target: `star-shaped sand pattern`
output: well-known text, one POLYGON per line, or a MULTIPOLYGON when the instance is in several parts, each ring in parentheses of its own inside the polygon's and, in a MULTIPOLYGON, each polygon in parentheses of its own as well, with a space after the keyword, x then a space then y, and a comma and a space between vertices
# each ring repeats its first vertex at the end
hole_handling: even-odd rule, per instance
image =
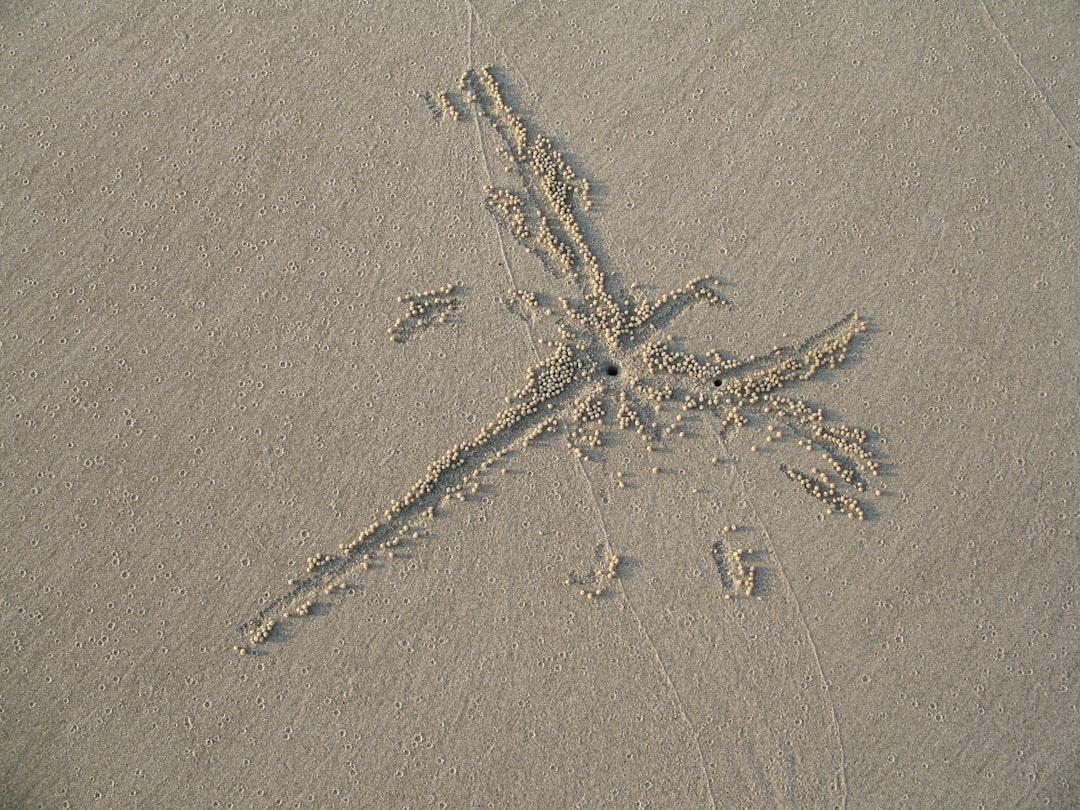
MULTIPOLYGON (((806 340, 744 358, 727 357, 716 350, 700 355, 680 350, 662 330, 691 306, 726 307, 717 278, 702 275, 655 299, 644 298, 634 286, 624 290, 598 259, 585 236, 584 216, 592 207, 589 181, 578 175, 548 137, 529 126, 507 102, 490 67, 465 71, 455 93, 440 93, 432 112, 455 121, 466 121, 470 112, 493 132, 516 187, 484 187, 485 202, 502 227, 549 272, 564 280, 573 295, 549 301, 532 291, 512 290, 508 300, 537 333, 543 359, 527 371, 523 385, 506 398, 506 406, 472 437, 453 446, 431 462, 422 477, 386 507, 382 516, 332 552, 309 557, 306 572, 289 582, 289 590, 264 604, 253 618, 239 626, 245 640, 235 648, 245 655, 271 636, 280 621, 306 616, 316 601, 346 588, 348 581, 380 560, 392 560, 399 545, 421 540, 439 508, 478 491, 480 477, 512 451, 524 449, 547 432, 562 432, 571 451, 584 459, 603 446, 607 430, 633 430, 648 449, 681 432, 686 418, 711 418, 718 437, 745 426, 752 418, 768 423, 768 440, 795 437, 802 446, 817 453, 821 465, 804 470, 782 464, 783 473, 823 504, 827 512, 863 520, 865 513, 860 498, 879 469, 864 431, 833 422, 802 400, 788 395, 787 390, 844 361, 852 341, 866 326, 856 313, 849 313, 806 340)), ((743 564, 741 550, 730 550, 720 568, 745 593, 753 592, 753 570, 743 564)), ((593 579, 612 579, 619 559, 611 557, 593 579)))

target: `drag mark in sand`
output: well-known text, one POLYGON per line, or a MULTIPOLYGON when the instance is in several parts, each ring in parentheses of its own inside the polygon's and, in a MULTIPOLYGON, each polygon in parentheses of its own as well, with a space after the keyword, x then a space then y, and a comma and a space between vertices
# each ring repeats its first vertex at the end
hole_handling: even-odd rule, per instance
MULTIPOLYGON (((782 392, 845 360, 853 339, 866 328, 863 319, 851 312, 802 342, 743 358, 729 358, 714 350, 699 356, 681 350, 659 330, 691 306, 728 307, 716 278, 702 275, 653 300, 643 296, 635 285, 623 290, 617 277, 602 266, 585 236, 584 215, 592 208, 589 180, 578 175, 548 137, 529 126, 507 102, 490 67, 465 71, 456 91, 426 97, 437 118, 460 122, 472 113, 495 141, 515 187, 484 187, 485 203, 500 225, 548 271, 566 282, 576 296, 547 300, 528 290, 510 291, 509 308, 535 325, 546 357, 528 371, 522 385, 505 398, 505 407, 474 435, 434 458, 421 478, 387 506, 380 517, 330 554, 316 554, 283 594, 267 600, 239 629, 244 639, 235 649, 245 655, 269 638, 281 621, 306 616, 316 601, 346 589, 350 577, 393 560, 397 547, 421 540, 439 510, 478 492, 480 478, 512 451, 523 449, 547 433, 562 431, 570 451, 588 460, 603 446, 605 431, 619 429, 634 432, 648 451, 669 437, 683 435, 684 420, 700 412, 717 417, 720 437, 755 420, 768 421, 766 442, 796 436, 801 446, 818 453, 824 464, 806 471, 783 465, 780 470, 833 513, 864 519, 860 497, 879 468, 863 431, 827 420, 821 411, 782 392)), ((456 309, 450 288, 402 298, 408 312, 389 332, 390 339, 404 339, 456 309)), ((714 548, 723 587, 752 595, 754 569, 724 538, 714 548)), ((598 596, 617 575, 618 557, 599 558, 596 574, 570 581, 587 597, 598 596)))

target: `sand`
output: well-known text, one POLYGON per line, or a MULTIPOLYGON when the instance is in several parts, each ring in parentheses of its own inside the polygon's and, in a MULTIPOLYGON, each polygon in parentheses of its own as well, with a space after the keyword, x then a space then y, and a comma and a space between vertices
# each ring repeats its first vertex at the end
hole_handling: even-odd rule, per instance
POLYGON ((891 10, 835 5, 809 11, 739 6, 709 14, 647 4, 384 7, 71 8, 40 5, 0 12, 6 82, 1 105, 0 557, 1 561, 0 774, 3 807, 1063 807, 1077 804, 1074 684, 1078 355, 1075 228, 1079 118, 1076 14, 982 2, 891 10), (733 393, 732 375, 710 366, 695 408, 674 397, 655 416, 648 396, 628 382, 635 358, 604 343, 615 311, 591 300, 592 321, 567 314, 589 291, 515 240, 512 200, 483 188, 512 189, 527 213, 535 203, 458 77, 489 63, 513 111, 577 172, 573 214, 607 284, 637 301, 654 301, 698 278, 729 305, 698 301, 647 332, 685 376, 658 369, 685 393, 688 357, 771 369, 773 347, 795 346, 857 311, 859 325, 822 356, 835 364, 766 392, 822 409, 824 423, 853 437, 837 473, 797 423, 745 401, 739 430, 707 396, 733 393), (541 414, 514 421, 503 445, 483 437, 561 340, 595 377, 536 387, 541 414), (469 448, 449 500, 434 492, 406 519, 407 494, 459 447, 469 448), (626 389, 652 438, 618 427, 617 392, 626 389), (859 506, 807 496, 822 473, 859 506), (378 524, 368 562, 340 551, 378 524), (258 637, 272 603, 294 614, 258 637))

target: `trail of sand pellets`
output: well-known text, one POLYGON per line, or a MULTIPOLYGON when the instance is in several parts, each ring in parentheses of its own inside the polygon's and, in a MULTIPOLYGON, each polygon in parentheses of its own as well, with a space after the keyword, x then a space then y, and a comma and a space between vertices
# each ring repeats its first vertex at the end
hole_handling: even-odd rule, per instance
MULTIPOLYGON (((768 432, 767 441, 794 438, 821 462, 807 471, 783 464, 780 470, 832 514, 864 519, 862 499, 879 468, 864 431, 828 420, 823 413, 787 391, 844 361, 854 338, 866 328, 857 313, 846 314, 805 340, 744 358, 731 358, 714 349, 701 355, 680 351, 661 330, 691 306, 726 308, 717 278, 701 275, 653 300, 619 284, 619 277, 601 263, 586 238, 585 217, 591 208, 589 180, 577 173, 547 137, 510 107, 490 67, 465 71, 456 90, 427 97, 438 117, 461 122, 475 115, 498 144, 513 187, 485 186, 484 202, 501 227, 548 272, 565 281, 568 295, 550 301, 528 290, 510 290, 511 309, 535 325, 543 356, 485 425, 432 460, 420 477, 385 507, 382 516, 328 553, 316 554, 278 596, 270 598, 239 628, 243 638, 236 651, 247 655, 272 636, 279 624, 306 616, 315 603, 346 589, 364 570, 391 563, 398 547, 423 540, 438 511, 465 500, 480 488, 480 480, 511 453, 520 453, 546 434, 561 433, 570 451, 586 460, 601 450, 608 430, 632 431, 648 450, 683 432, 684 419, 711 417, 720 436, 751 424, 768 432)), ((753 591, 753 570, 744 564, 741 550, 716 546, 722 584, 746 594, 753 591)), ((430 311, 440 315, 451 308, 448 288, 418 299, 406 315, 422 326, 430 311)), ((603 560, 582 595, 598 594, 617 573, 618 558, 603 560)), ((406 335, 409 325, 403 320, 393 326, 390 338, 406 335)))

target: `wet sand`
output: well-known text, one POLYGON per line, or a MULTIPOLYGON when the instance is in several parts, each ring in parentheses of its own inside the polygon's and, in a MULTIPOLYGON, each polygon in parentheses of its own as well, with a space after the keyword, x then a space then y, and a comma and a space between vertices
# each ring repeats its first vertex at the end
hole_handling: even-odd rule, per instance
POLYGON ((1067 806, 1076 802, 1071 685, 1077 524, 1075 267, 1077 20, 981 4, 898 12, 738 10, 710 17, 641 5, 588 13, 529 5, 505 12, 468 4, 406 17, 388 9, 122 13, 47 9, 0 13, 9 87, 3 116, 0 494, 4 656, 0 656, 0 776, 8 807, 519 806, 1067 806), (533 240, 547 196, 529 193, 512 149, 458 83, 464 70, 490 64, 513 111, 572 168, 574 228, 550 214, 555 241, 533 240), (810 409, 875 460, 846 480, 855 455, 832 454, 806 423, 751 399, 783 396, 810 409), (809 378, 739 385, 789 345, 823 363, 809 378), (661 323, 630 328, 630 314, 703 276, 701 298, 661 323), (477 441, 527 393, 549 413, 512 423, 505 443, 477 441), (581 268, 600 268, 611 299, 557 266, 560 240, 581 268), (557 344, 568 347, 588 380, 539 374, 557 344), (402 517, 425 478, 456 487, 402 517), (664 348, 652 365, 624 348, 636 330, 664 348), (371 557, 329 576, 370 526, 371 557), (857 311, 841 344, 802 343, 857 311), (468 450, 452 481, 438 472, 453 448, 468 450), (676 394, 653 401, 650 375, 671 379, 676 394), (855 503, 807 496, 830 482, 855 503), (291 613, 257 638, 271 604, 291 613), (743 428, 728 420, 723 397, 734 398, 743 428))

